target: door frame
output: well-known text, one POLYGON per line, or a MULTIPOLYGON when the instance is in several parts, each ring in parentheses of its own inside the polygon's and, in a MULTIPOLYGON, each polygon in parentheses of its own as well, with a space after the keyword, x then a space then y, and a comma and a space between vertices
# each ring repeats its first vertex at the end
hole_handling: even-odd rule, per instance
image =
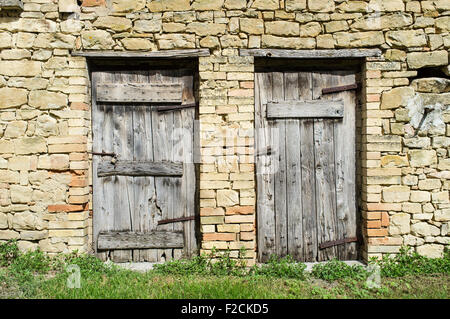
MULTIPOLYGON (((311 58, 310 56, 305 58, 292 56, 293 57, 280 57, 274 58, 269 55, 255 55, 255 96, 257 91, 256 88, 257 84, 256 77, 258 72, 267 71, 288 71, 294 69, 303 71, 326 70, 330 70, 330 65, 332 71, 345 70, 354 70, 355 72, 358 85, 355 104, 356 109, 355 116, 355 132, 356 138, 355 143, 355 165, 355 196, 356 216, 357 252, 356 260, 361 260, 367 244, 363 242, 362 211, 361 207, 362 193, 361 189, 362 181, 362 159, 364 155, 362 148, 362 125, 363 121, 362 116, 363 111, 362 106, 363 97, 362 90, 365 86, 364 70, 365 58, 361 57, 356 58, 352 57, 327 58, 323 57, 311 58)), ((259 224, 259 212, 257 203, 256 210, 257 250, 257 261, 261 262, 262 252, 259 243, 262 235, 259 231, 258 222, 259 224)), ((258 202, 258 183, 256 161, 255 157, 255 179, 256 201, 258 202)), ((257 99, 255 97, 255 117, 256 115, 256 103, 257 99)), ((255 138, 255 154, 257 154, 256 143, 255 138)))
MULTIPOLYGON (((93 175, 93 166, 92 151, 94 138, 93 134, 94 122, 94 109, 97 105, 93 83, 93 73, 101 71, 125 71, 142 70, 142 66, 153 69, 175 69, 182 65, 187 65, 194 70, 194 92, 196 101, 194 121, 194 132, 193 136, 194 140, 193 159, 195 170, 195 174, 196 186, 194 192, 194 223, 194 241, 193 247, 186 248, 186 242, 183 257, 190 257, 197 254, 201 246, 200 219, 199 209, 200 197, 199 179, 200 173, 199 165, 200 151, 200 133, 198 125, 199 111, 198 112, 199 99, 198 95, 199 91, 198 56, 202 55, 193 54, 192 56, 186 55, 181 57, 175 56, 162 57, 157 55, 155 56, 143 57, 139 55, 135 57, 127 57, 123 58, 99 54, 99 56, 95 55, 92 56, 86 55, 87 65, 89 80, 89 93, 91 102, 90 119, 90 133, 89 166, 93 175)), ((95 255, 101 254, 97 248, 96 221, 96 214, 93 203, 94 199, 94 183, 91 182, 92 187, 91 191, 92 197, 92 224, 91 228, 92 234, 90 240, 92 250, 95 255)), ((91 175, 92 181, 94 177, 91 175)))

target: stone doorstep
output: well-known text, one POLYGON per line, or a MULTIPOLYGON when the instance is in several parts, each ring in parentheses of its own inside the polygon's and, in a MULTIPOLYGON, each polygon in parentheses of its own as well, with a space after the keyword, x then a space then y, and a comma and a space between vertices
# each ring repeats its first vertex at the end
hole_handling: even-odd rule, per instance
MULTIPOLYGON (((146 272, 153 269, 154 264, 161 264, 165 262, 131 262, 129 263, 116 263, 114 264, 122 268, 134 271, 142 272, 146 272)), ((305 272, 311 272, 314 265, 319 264, 323 264, 327 262, 328 261, 324 261, 322 262, 308 262, 304 263, 306 266, 305 272)), ((367 267, 367 265, 361 261, 355 260, 348 260, 350 261, 345 261, 343 262, 350 266, 357 265, 359 265, 365 267, 367 267)), ((110 261, 105 262, 108 264, 113 263, 110 261)), ((257 263, 258 267, 262 263, 257 263)))

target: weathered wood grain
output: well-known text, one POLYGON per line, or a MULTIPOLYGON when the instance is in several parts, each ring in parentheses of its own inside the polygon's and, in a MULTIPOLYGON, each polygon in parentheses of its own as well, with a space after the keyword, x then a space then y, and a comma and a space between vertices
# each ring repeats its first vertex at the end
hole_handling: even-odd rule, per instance
POLYGON ((323 88, 347 85, 355 82, 354 71, 317 71, 285 70, 281 72, 270 69, 269 71, 258 70, 255 79, 255 110, 256 146, 257 212, 259 261, 266 261, 271 254, 275 253, 280 256, 288 254, 300 261, 317 261, 328 260, 332 258, 355 259, 357 254, 350 253, 357 243, 346 243, 337 247, 319 248, 320 243, 341 239, 345 234, 354 234, 356 230, 356 223, 353 217, 346 215, 354 212, 351 207, 355 207, 355 175, 351 171, 355 169, 355 144, 354 140, 355 122, 355 91, 338 92, 322 95, 323 88), (264 161, 271 156, 261 151, 269 149, 276 154, 277 167, 268 174, 262 174, 267 165, 264 161), (287 112, 282 106, 286 105, 287 112), (272 144, 268 137, 272 138, 272 144))
MULTIPOLYGON (((195 166, 193 160, 194 123, 196 108, 192 107, 162 113, 158 111, 158 106, 165 106, 162 102, 151 103, 147 102, 107 102, 97 101, 93 93, 93 105, 98 106, 93 112, 93 152, 114 152, 116 156, 115 164, 110 162, 111 157, 103 156, 93 156, 93 179, 95 204, 94 211, 94 226, 95 232, 94 247, 98 247, 98 233, 115 231, 148 234, 156 231, 183 232, 183 242, 190 242, 189 249, 183 245, 175 247, 121 247, 97 251, 98 255, 104 260, 111 258, 114 262, 145 261, 155 262, 175 258, 190 254, 197 248, 196 244, 195 221, 186 222, 187 228, 183 225, 157 225, 158 220, 195 214, 196 194, 195 166), (175 138, 174 131, 181 129, 183 140, 180 144, 175 138), (184 162, 192 163, 192 167, 184 168, 184 162)), ((118 84, 137 83, 160 85, 166 84, 180 87, 181 100, 194 103, 194 71, 184 65, 180 68, 125 71, 121 70, 92 72, 94 94, 99 84, 110 83, 118 84)))
POLYGON ((97 85, 96 96, 97 101, 104 102, 114 102, 133 103, 137 102, 160 103, 181 103, 183 90, 182 85, 177 83, 159 83, 155 84, 141 83, 103 83, 97 85))
POLYGON ((278 49, 239 49, 240 55, 243 56, 268 57, 271 58, 312 58, 325 59, 348 58, 380 57, 382 52, 380 49, 348 49, 326 50, 300 50, 278 49))
POLYGON ((344 114, 344 106, 343 101, 332 101, 313 100, 304 102, 294 101, 286 101, 275 103, 267 103, 267 117, 270 119, 295 118, 341 118, 344 114))
POLYGON ((162 161, 158 162, 148 161, 118 161, 113 164, 112 162, 108 161, 99 162, 97 173, 97 177, 116 176, 166 176, 181 177, 183 174, 183 162, 174 162, 162 161))
MULTIPOLYGON (((302 221, 301 172, 301 156, 299 142, 292 143, 301 139, 300 132, 300 120, 296 119, 286 119, 285 147, 286 151, 286 204, 287 214, 286 218, 287 226, 287 253, 298 261, 302 256, 302 221)), ((299 76, 298 72, 284 72, 285 94, 285 101, 295 100, 299 100, 300 91, 299 84, 299 76)))
POLYGON ((128 249, 142 249, 157 248, 161 249, 170 248, 182 248, 184 245, 183 232, 163 231, 153 231, 151 232, 142 233, 134 232, 110 232, 100 233, 98 237, 98 249, 103 250, 123 250, 128 251, 128 249))
MULTIPOLYGON (((261 262, 267 262, 271 255, 276 253, 275 236, 275 206, 274 181, 272 177, 273 172, 278 168, 278 161, 272 156, 256 156, 257 178, 257 213, 258 235, 258 257, 261 262)), ((278 148, 274 142, 273 131, 273 124, 269 123, 265 115, 267 102, 272 100, 272 74, 267 72, 255 73, 256 84, 255 89, 255 127, 256 131, 255 140, 257 152, 268 147, 274 150, 278 148)))
POLYGON ((210 54, 209 49, 187 49, 183 50, 173 50, 163 51, 141 52, 117 51, 97 51, 93 50, 87 51, 77 51, 75 50, 71 52, 71 56, 82 56, 92 58, 162 58, 166 58, 171 59, 195 57, 204 56, 209 56, 210 54))

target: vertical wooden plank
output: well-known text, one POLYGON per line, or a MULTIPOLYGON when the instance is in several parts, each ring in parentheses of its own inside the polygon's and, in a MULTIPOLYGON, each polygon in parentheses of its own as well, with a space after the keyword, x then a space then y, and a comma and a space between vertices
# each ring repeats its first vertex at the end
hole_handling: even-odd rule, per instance
MULTIPOLYGON (((159 112, 155 110, 152 113, 153 151, 155 161, 171 160, 171 151, 172 146, 171 142, 171 138, 173 126, 173 112, 159 112)), ((164 177, 155 177, 155 197, 153 200, 154 205, 157 215, 155 218, 155 222, 162 219, 172 219, 172 208, 171 187, 172 189, 170 178, 164 177)), ((151 72, 151 80, 155 83, 163 83, 167 79, 166 72, 159 70, 151 72)), ((172 257, 172 251, 158 249, 158 261, 164 261, 172 257)), ((167 224, 156 227, 159 230, 169 231, 173 230, 173 224, 167 224)))
MULTIPOLYGON (((112 159, 109 157, 93 156, 93 197, 94 205, 93 210, 94 218, 93 222, 94 228, 94 244, 97 248, 97 243, 98 233, 102 231, 109 231, 114 229, 114 216, 115 212, 114 201, 109 200, 110 196, 114 193, 114 181, 115 177, 98 178, 96 173, 99 162, 112 159)), ((113 152, 112 146, 114 137, 114 125, 113 121, 114 115, 114 106, 110 104, 96 104, 95 100, 97 83, 109 82, 113 81, 114 74, 110 72, 94 72, 93 77, 92 93, 93 99, 93 150, 103 152, 113 152)), ((108 259, 112 252, 101 252, 99 256, 102 260, 108 259)))
MULTIPOLYGON (((275 199, 273 179, 273 174, 270 170, 277 164, 271 163, 273 156, 260 155, 256 157, 257 200, 258 247, 259 261, 265 262, 269 259, 271 255, 276 253, 275 236, 275 199)), ((256 153, 264 149, 269 146, 276 147, 273 145, 271 125, 266 118, 266 103, 272 100, 272 73, 266 72, 257 72, 255 75, 255 135, 256 153)))
MULTIPOLYGON (((182 184, 181 191, 181 195, 184 205, 184 217, 196 216, 196 176, 194 158, 194 134, 196 134, 194 129, 195 113, 195 108, 187 108, 180 111, 180 124, 183 130, 183 136, 180 137, 179 145, 183 148, 182 158, 184 163, 182 184)), ((174 250, 174 258, 179 259, 183 255, 189 258, 197 249, 197 240, 195 230, 195 220, 183 222, 182 227, 185 238, 185 246, 183 251, 174 250)), ((194 78, 192 69, 186 69, 182 71, 181 80, 184 86, 183 98, 188 102, 195 102, 194 91, 194 78)))
MULTIPOLYGON (((301 197, 302 227, 303 239, 302 237, 303 251, 303 256, 302 261, 312 262, 317 260, 318 247, 317 236, 316 200, 315 187, 315 180, 314 133, 314 119, 305 119, 300 121, 300 127, 301 179, 301 197)), ((299 96, 300 100, 312 100, 312 72, 299 72, 299 96)))
MULTIPOLYGON (((115 176, 115 194, 108 197, 114 197, 114 230, 119 231, 131 231, 133 227, 132 222, 132 216, 134 208, 134 199, 133 178, 126 176, 115 176)), ((113 152, 117 154, 118 159, 123 160, 130 160, 133 156, 134 141, 133 136, 133 113, 124 105, 114 105, 114 129, 113 152)), ((126 262, 132 260, 132 250, 116 250, 112 252, 112 259, 116 262, 126 262)), ((126 76, 121 72, 115 72, 114 76, 114 80, 119 83, 126 81, 126 76)))
MULTIPOLYGON (((300 120, 296 119, 287 119, 285 123, 286 127, 286 138, 285 142, 286 148, 286 183, 287 229, 287 253, 296 260, 303 258, 302 231, 302 223, 301 170, 301 162, 300 145, 301 141, 300 128, 300 120)), ((300 89, 299 88, 299 76, 298 72, 285 72, 284 76, 285 88, 285 101, 299 100, 300 89)))
MULTIPOLYGON (((336 195, 335 190, 336 184, 335 180, 334 141, 334 129, 333 120, 325 119, 316 119, 314 123, 315 166, 316 186, 316 201, 318 228, 318 238, 319 244, 328 241, 337 240, 336 201, 336 195)), ((313 99, 319 99, 322 95, 322 88, 328 85, 329 76, 325 73, 319 72, 313 72, 313 99)), ((338 257, 336 246, 324 249, 319 250, 318 261, 323 261, 338 257)))
MULTIPOLYGON (((151 109, 149 105, 140 104, 136 104, 131 111, 133 112, 133 120, 134 150, 133 159, 137 161, 149 160, 153 161, 153 149, 151 117, 151 109)), ((133 177, 134 189, 135 212, 134 217, 134 231, 143 232, 148 232, 152 230, 152 226, 151 208, 149 203, 154 194, 154 177, 148 176, 144 177, 133 177)), ((144 249, 140 250, 136 249, 133 252, 133 260, 141 262, 146 261, 156 261, 156 251, 153 249, 144 249)), ((136 71, 133 80, 139 83, 148 83, 148 71, 136 71)))
MULTIPOLYGON (((342 99, 344 102, 344 115, 343 120, 334 120, 334 137, 336 180, 336 209, 337 233, 338 239, 356 237, 356 191, 355 187, 356 181, 356 133, 355 129, 356 121, 356 95, 355 91, 345 91, 337 93, 326 95, 322 98, 333 100, 342 99)), ((356 75, 354 71, 334 71, 330 73, 327 83, 330 87, 356 83, 356 75)), ((347 244, 337 246, 339 259, 344 260, 348 260, 357 259, 357 243, 345 243, 347 244)))
MULTIPOLYGON (((279 138, 277 142, 277 149, 279 157, 279 165, 274 177, 275 190, 275 210, 276 230, 276 234, 275 238, 276 242, 276 249, 278 257, 287 255, 287 210, 286 195, 287 191, 286 176, 286 122, 283 118, 282 120, 275 120, 274 124, 276 127, 279 138)), ((285 87, 284 76, 283 72, 273 72, 272 85, 272 102, 280 102, 284 100, 285 87)))

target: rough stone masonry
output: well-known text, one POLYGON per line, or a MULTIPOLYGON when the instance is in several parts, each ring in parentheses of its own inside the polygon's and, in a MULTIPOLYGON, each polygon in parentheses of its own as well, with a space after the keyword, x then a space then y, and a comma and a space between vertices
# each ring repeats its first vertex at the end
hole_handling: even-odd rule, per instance
POLYGON ((365 59, 359 146, 361 164, 359 193, 363 258, 398 252, 402 245, 412 246, 421 255, 439 257, 450 243, 450 150, 450 72, 448 58, 450 47, 450 1, 367 0, 363 1, 327 0, 59 0, 2 1, 0 15, 0 241, 16 238, 22 250, 39 248, 48 253, 91 250, 92 215, 91 150, 90 90, 86 58, 70 55, 73 50, 155 51, 160 50, 208 48, 211 56, 199 57, 200 97, 199 113, 201 144, 200 204, 202 252, 218 249, 230 249, 233 257, 237 257, 241 247, 246 247, 249 265, 256 260, 254 149, 253 138, 241 138, 254 128, 254 57, 239 56, 239 48, 323 49, 378 48, 382 50, 382 57, 365 59), (235 130, 239 143, 225 150, 214 138, 224 129, 235 130), (423 113, 426 107, 433 109, 433 121, 420 129, 416 136, 417 123, 411 119, 423 113))

